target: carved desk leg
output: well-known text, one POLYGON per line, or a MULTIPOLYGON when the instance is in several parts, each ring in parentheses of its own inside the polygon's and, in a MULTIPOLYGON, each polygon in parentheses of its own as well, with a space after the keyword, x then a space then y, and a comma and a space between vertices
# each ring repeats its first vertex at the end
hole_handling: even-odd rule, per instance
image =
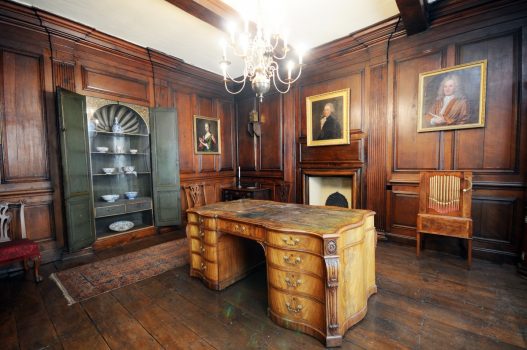
POLYGON ((338 290, 339 258, 337 254, 337 247, 336 240, 332 239, 325 241, 325 252, 326 256, 324 257, 326 270, 326 322, 327 326, 326 335, 326 346, 331 347, 340 346, 342 343, 342 335, 339 330, 338 315, 338 311, 339 307, 338 302, 338 290))

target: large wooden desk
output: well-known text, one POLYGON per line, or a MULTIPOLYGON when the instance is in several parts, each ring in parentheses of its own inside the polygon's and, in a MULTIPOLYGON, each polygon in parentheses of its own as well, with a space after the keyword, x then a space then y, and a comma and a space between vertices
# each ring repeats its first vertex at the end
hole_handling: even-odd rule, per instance
POLYGON ((199 277, 209 288, 221 290, 242 278, 259 262, 254 259, 255 254, 244 250, 243 238, 257 241, 265 250, 267 268, 269 316, 279 325, 315 336, 329 346, 339 346, 347 329, 361 320, 366 315, 368 298, 376 292, 375 275, 375 257, 376 235, 373 221, 375 212, 364 210, 354 210, 243 199, 238 201, 222 202, 188 210, 187 234, 191 256, 191 276, 199 277))

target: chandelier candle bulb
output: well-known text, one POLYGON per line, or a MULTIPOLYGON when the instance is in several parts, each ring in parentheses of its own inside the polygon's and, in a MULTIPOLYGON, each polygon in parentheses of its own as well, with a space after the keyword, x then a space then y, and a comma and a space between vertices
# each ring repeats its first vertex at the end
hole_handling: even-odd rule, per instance
POLYGON ((288 80, 291 80, 291 75, 293 67, 294 69, 294 65, 293 61, 289 61, 288 64, 288 80))

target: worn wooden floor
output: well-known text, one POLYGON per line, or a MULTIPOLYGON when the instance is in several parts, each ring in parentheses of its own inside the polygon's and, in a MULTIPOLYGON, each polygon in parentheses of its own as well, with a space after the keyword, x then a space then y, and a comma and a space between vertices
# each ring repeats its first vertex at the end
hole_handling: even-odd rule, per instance
MULTIPOLYGON (((30 274, 0 280, 0 349, 161 349, 319 349, 323 346, 314 338, 276 326, 266 316, 267 300, 265 269, 261 269, 223 292, 209 291, 198 281, 188 277, 188 265, 133 285, 122 288, 69 307, 55 284, 48 279, 36 286, 32 281, 30 274)), ((517 275, 513 266, 507 265, 502 266, 475 259, 471 272, 466 270, 462 258, 426 250, 420 260, 416 260, 413 248, 380 241, 377 252, 377 283, 380 291, 370 299, 368 313, 365 319, 346 333, 342 349, 510 349, 527 348, 527 282, 517 275)), ((165 235, 121 248, 106 250, 89 259, 100 259, 124 253, 166 240, 169 236, 165 235)), ((42 271, 46 276, 55 271, 84 261, 79 259, 65 264, 46 264, 42 271)))

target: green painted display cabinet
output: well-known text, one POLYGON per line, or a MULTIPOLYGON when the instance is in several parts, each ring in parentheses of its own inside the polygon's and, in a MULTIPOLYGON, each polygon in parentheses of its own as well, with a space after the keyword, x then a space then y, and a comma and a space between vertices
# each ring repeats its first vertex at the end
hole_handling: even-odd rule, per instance
POLYGON ((67 248, 71 253, 94 244, 95 240, 156 226, 180 225, 180 197, 177 116, 175 109, 151 109, 147 107, 84 96, 62 89, 58 89, 58 104, 61 128, 61 147, 67 233, 67 248))

